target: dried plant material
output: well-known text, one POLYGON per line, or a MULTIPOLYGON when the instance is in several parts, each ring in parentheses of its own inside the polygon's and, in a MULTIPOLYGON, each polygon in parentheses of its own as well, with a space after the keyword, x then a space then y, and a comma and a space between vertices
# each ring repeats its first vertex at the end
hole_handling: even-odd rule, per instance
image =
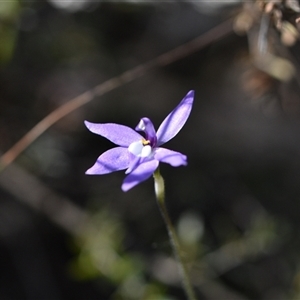
POLYGON ((299 17, 295 19, 295 26, 298 32, 300 31, 300 17, 299 17))
POLYGON ((234 22, 233 27, 234 30, 237 34, 242 35, 249 31, 249 30, 252 26, 254 22, 253 16, 252 15, 247 13, 248 12, 243 12, 237 16, 234 22))
POLYGON ((256 68, 252 68, 247 71, 243 74, 242 79, 243 88, 252 98, 256 99, 261 97, 267 93, 271 88, 275 80, 266 73, 256 68))
POLYGON ((281 10, 277 9, 274 9, 273 12, 273 18, 274 26, 279 30, 281 30, 282 24, 282 14, 281 10))
POLYGON ((282 23, 281 36, 281 41, 284 45, 289 46, 293 46, 297 40, 299 36, 299 33, 295 26, 294 26, 289 22, 285 21, 282 23))
POLYGON ((294 67, 291 62, 284 58, 269 54, 258 58, 256 62, 257 67, 271 76, 276 79, 281 81, 286 82, 292 79, 292 78, 296 72, 294 67))
POLYGON ((233 28, 236 33, 241 35, 247 33, 252 27, 259 19, 260 15, 260 11, 256 6, 251 3, 246 2, 243 7, 243 10, 239 13, 234 21, 233 26, 233 28))
POLYGON ((300 8, 298 0, 257 0, 253 2, 246 2, 244 5, 243 10, 237 17, 234 24, 234 29, 236 33, 241 34, 248 32, 256 26, 261 26, 258 24, 262 23, 266 16, 270 16, 270 25, 275 28, 280 32, 281 36, 281 42, 286 46, 290 46, 294 45, 298 38, 299 34, 300 24, 299 26, 300 14, 300 8))
POLYGON ((264 10, 263 9, 265 5, 265 1, 263 0, 256 0, 255 5, 256 3, 256 5, 260 10, 264 10))
POLYGON ((273 11, 275 4, 274 2, 268 2, 265 6, 264 10, 265 12, 265 13, 269 14, 273 11))
POLYGON ((286 7, 290 8, 291 9, 295 12, 300 12, 300 8, 299 4, 297 0, 286 0, 285 3, 286 7))

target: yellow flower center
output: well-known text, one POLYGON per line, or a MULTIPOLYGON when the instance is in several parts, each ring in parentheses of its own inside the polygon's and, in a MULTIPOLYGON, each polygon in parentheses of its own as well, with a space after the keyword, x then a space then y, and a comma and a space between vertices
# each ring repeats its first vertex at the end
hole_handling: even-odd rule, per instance
POLYGON ((150 143, 150 141, 148 140, 142 139, 142 142, 143 146, 149 145, 150 143))

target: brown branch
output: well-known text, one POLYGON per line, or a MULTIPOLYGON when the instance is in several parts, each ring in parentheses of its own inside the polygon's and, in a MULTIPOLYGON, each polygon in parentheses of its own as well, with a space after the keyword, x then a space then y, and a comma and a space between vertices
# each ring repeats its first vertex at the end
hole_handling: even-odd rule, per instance
POLYGON ((51 126, 64 117, 78 108, 88 103, 96 96, 101 96, 114 89, 119 87, 140 77, 148 71, 157 67, 165 66, 185 57, 224 37, 232 32, 232 19, 229 19, 191 41, 155 58, 147 63, 138 66, 100 84, 88 91, 72 99, 65 104, 57 108, 38 123, 29 131, 0 158, 0 172, 9 165, 34 141, 51 126))

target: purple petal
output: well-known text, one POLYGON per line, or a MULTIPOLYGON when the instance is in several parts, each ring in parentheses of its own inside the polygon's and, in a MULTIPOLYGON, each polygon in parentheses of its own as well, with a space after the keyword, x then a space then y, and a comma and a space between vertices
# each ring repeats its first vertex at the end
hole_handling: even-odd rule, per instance
POLYGON ((146 162, 145 162, 136 167, 124 180, 122 186, 122 190, 125 192, 132 188, 143 181, 144 181, 150 177, 154 172, 157 168, 159 164, 159 160, 151 160, 146 162))
POLYGON ((173 151, 168 149, 162 148, 158 148, 157 150, 156 148, 155 158, 161 162, 167 163, 174 167, 180 166, 183 165, 187 165, 187 157, 184 155, 178 152, 173 151))
POLYGON ((138 133, 129 127, 122 125, 111 123, 107 123, 103 124, 99 123, 93 123, 86 121, 84 123, 89 130, 94 133, 102 136, 106 138, 115 144, 120 146, 127 147, 133 142, 136 141, 141 140, 143 137, 138 133))
POLYGON ((158 141, 157 146, 161 145, 165 143, 171 139, 179 132, 186 122, 190 114, 192 107, 194 99, 194 91, 190 91, 183 99, 179 104, 165 119, 160 126, 157 132, 157 137, 158 141))
POLYGON ((129 166, 132 159, 132 154, 128 152, 127 148, 120 147, 116 147, 109 150, 100 155, 95 164, 89 169, 86 172, 87 175, 100 175, 110 173, 112 172, 126 169, 129 166))
POLYGON ((157 142, 156 132, 154 126, 152 122, 149 118, 142 118, 139 123, 135 129, 136 130, 145 132, 146 138, 146 140, 149 140, 152 146, 155 146, 157 142))
POLYGON ((134 169, 140 164, 141 158, 139 157, 135 157, 130 163, 130 165, 129 165, 127 170, 126 170, 125 174, 127 174, 131 173, 133 169, 134 169))

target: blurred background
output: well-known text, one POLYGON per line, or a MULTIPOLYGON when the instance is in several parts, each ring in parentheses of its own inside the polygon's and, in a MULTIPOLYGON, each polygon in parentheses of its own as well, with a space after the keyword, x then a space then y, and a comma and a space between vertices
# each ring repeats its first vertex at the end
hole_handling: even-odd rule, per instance
POLYGON ((184 1, 176 2, 60 0, 24 1, 0 2, 0 150, 2 154, 8 150, 37 123, 55 109, 103 82, 175 48, 219 26, 220 37, 180 59, 166 65, 153 68, 129 83, 122 84, 64 117, 41 135, 0 174, 0 299, 73 299, 176 300, 185 299, 165 227, 156 204, 152 178, 124 194, 121 190, 124 171, 102 176, 85 176, 85 171, 93 165, 99 155, 112 146, 110 142, 88 131, 83 124, 84 119, 97 123, 114 122, 135 128, 141 117, 149 117, 157 127, 165 117, 191 89, 195 89, 195 102, 190 118, 176 138, 168 143, 168 147, 188 155, 188 166, 174 169, 167 165, 160 166, 166 183, 166 203, 184 249, 184 256, 199 299, 300 299, 300 127, 299 32, 300 10, 298 1, 184 1), (225 22, 232 19, 231 29, 226 33, 225 22))

